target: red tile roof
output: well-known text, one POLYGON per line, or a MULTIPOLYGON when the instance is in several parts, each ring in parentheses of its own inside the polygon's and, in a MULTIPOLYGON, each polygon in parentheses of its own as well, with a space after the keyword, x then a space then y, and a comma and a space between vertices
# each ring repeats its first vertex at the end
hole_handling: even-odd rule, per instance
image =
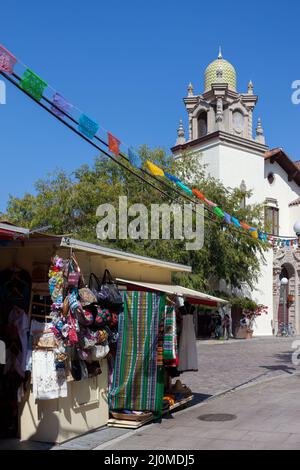
POLYGON ((275 148, 265 153, 265 159, 270 161, 272 163, 277 163, 285 170, 288 175, 288 181, 295 181, 300 187, 300 161, 294 161, 286 154, 282 148, 275 148))

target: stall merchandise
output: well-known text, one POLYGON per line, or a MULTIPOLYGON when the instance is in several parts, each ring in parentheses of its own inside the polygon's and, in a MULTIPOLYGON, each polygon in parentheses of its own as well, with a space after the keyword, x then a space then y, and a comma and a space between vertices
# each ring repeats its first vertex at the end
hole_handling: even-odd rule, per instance
POLYGON ((150 411, 161 415, 164 382, 163 377, 163 368, 157 365, 157 341, 160 323, 163 317, 166 299, 164 295, 148 292, 124 292, 124 311, 119 318, 119 334, 112 387, 110 393, 110 409, 115 410, 150 411))
POLYGON ((129 421, 138 421, 137 428, 144 419, 146 424, 149 420, 148 412, 152 413, 154 419, 169 411, 189 402, 192 398, 192 391, 178 380, 172 387, 171 378, 179 376, 180 356, 183 364, 182 370, 197 370, 197 356, 195 357, 195 349, 196 345, 195 332, 190 329, 194 316, 187 314, 191 310, 188 305, 184 307, 174 299, 167 298, 165 293, 145 291, 138 291, 124 292, 124 311, 119 318, 119 339, 117 344, 112 381, 110 387, 110 402, 111 418, 108 425, 118 427, 134 427, 129 421), (137 418, 137 412, 143 413, 145 418, 137 418), (182 332, 176 327, 183 323, 182 332))
POLYGON ((0 274, 0 338, 3 351, 5 346, 5 360, 3 365, 0 365, 0 437, 16 437, 18 433, 18 405, 24 393, 24 388, 27 380, 26 367, 29 326, 28 311, 30 300, 31 278, 29 274, 24 270, 14 266, 13 268, 4 270, 0 274))
POLYGON ((56 369, 61 374, 65 368, 66 374, 70 373, 74 381, 79 381, 91 375, 102 373, 98 362, 107 356, 110 349, 109 344, 115 342, 117 338, 118 314, 122 307, 122 303, 118 303, 120 295, 107 269, 104 276, 105 282, 104 287, 97 277, 92 273, 89 280, 89 288, 85 283, 78 262, 73 254, 70 258, 66 260, 56 256, 52 259, 52 263, 49 273, 49 288, 53 303, 51 312, 52 322, 51 330, 54 334, 56 341, 56 345, 54 349, 54 354, 56 369), (96 280, 96 288, 90 288, 96 280), (109 287, 106 283, 107 278, 109 279, 109 287))

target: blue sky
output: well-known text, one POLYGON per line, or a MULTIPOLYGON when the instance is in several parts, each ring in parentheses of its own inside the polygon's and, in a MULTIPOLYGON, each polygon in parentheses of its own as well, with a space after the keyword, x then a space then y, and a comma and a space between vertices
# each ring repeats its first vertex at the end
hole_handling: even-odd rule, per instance
MULTIPOLYGON (((182 97, 186 95, 187 84, 192 81, 196 93, 203 92, 203 78, 205 67, 217 57, 219 43, 224 55, 237 69, 239 91, 246 91, 249 78, 254 82, 254 90, 260 97, 256 114, 261 116, 269 147, 282 146, 294 160, 300 159, 299 136, 300 132, 300 107, 291 103, 291 83, 300 78, 299 61, 299 28, 300 6, 298 1, 294 0, 285 3, 253 0, 249 2, 215 0, 211 2, 168 0, 139 1, 135 0, 91 0, 83 2, 67 0, 53 0, 44 4, 38 0, 11 0, 1 5, 1 29, 0 42, 74 104, 116 135, 123 141, 136 147, 141 144, 168 148, 174 144, 179 120, 182 116, 187 129, 182 97)), ((11 85, 7 84, 7 104, 0 106, 1 144, 0 211, 5 209, 9 193, 21 197, 26 191, 33 192, 35 181, 58 167, 71 171, 84 163, 92 163, 97 151, 72 133, 11 85)))

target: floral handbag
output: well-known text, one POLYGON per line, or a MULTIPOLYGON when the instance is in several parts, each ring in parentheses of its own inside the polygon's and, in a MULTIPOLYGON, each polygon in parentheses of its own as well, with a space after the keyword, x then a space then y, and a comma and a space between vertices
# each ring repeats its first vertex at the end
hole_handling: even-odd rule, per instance
POLYGON ((97 303, 97 299, 95 295, 92 291, 92 290, 87 287, 82 287, 84 288, 79 289, 79 295, 82 306, 85 306, 97 303))

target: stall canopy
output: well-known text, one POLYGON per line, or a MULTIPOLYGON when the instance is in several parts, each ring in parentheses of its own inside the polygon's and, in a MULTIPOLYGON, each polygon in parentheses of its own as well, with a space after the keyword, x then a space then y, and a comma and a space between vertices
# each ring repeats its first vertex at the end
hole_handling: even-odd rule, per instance
POLYGON ((177 285, 162 284, 133 281, 117 278, 117 282, 123 284, 130 286, 135 286, 140 289, 144 289, 149 290, 158 291, 173 295, 182 296, 191 303, 196 304, 212 307, 216 307, 223 304, 223 305, 228 303, 228 301, 217 297, 211 296, 207 294, 194 290, 177 285))
POLYGON ((0 241, 14 240, 19 239, 23 239, 29 235, 29 229, 21 228, 22 227, 17 227, 7 222, 0 222, 0 241))

